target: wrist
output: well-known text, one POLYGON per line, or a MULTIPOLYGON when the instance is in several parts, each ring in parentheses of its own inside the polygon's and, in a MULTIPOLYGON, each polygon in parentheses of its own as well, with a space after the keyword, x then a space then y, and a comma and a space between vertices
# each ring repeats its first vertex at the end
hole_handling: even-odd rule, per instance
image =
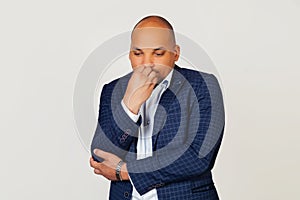
POLYGON ((129 180, 129 177, 127 169, 127 165, 128 164, 124 163, 121 168, 121 175, 123 180, 129 180))
POLYGON ((126 163, 124 161, 120 160, 116 167, 116 178, 118 181, 129 180, 129 176, 128 175, 126 163))
POLYGON ((123 179, 121 172, 122 165, 125 163, 121 160, 120 160, 117 165, 116 168, 115 172, 116 178, 118 181, 122 181, 123 179))
POLYGON ((123 101, 125 105, 128 109, 128 110, 134 114, 135 114, 137 115, 139 111, 141 105, 134 103, 135 104, 130 104, 129 99, 125 97, 124 96, 123 101))

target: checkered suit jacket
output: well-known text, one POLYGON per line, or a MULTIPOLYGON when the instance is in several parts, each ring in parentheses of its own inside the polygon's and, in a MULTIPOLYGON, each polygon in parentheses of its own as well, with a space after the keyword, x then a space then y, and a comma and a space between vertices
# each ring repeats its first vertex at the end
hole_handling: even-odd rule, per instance
MULTIPOLYGON (((156 188, 159 200, 191 199, 204 200, 215 200, 219 199, 212 177, 211 170, 213 166, 219 149, 223 134, 225 121, 224 120, 224 109, 221 91, 217 80, 213 75, 179 67, 175 65, 173 74, 169 88, 163 94, 161 98, 155 115, 154 128, 152 139, 153 149, 153 156, 140 160, 136 160, 136 146, 138 131, 141 124, 141 117, 136 124, 132 121, 122 108, 121 102, 131 75, 130 73, 105 85, 101 93, 99 115, 97 128, 91 146, 91 153, 96 147, 115 154, 126 161, 130 178, 138 192, 142 195, 154 188, 156 188)), ((130 181, 111 181, 109 199, 116 200, 127 199, 131 199, 132 187, 130 181)), ((103 160, 92 153, 93 158, 100 162, 103 160)))

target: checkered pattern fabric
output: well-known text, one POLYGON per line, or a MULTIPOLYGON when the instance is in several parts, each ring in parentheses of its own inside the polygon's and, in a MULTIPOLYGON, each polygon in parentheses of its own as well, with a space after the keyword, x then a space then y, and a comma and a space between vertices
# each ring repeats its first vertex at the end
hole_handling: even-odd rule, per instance
MULTIPOLYGON (((214 200, 219 199, 217 192, 212 179, 211 171, 222 140, 225 122, 224 117, 224 109, 221 91, 217 80, 213 75, 179 67, 175 65, 172 79, 169 87, 163 94, 161 98, 155 115, 154 128, 152 139, 153 149, 153 156, 140 160, 136 160, 136 145, 138 130, 140 124, 140 120, 136 123, 131 120, 125 112, 120 103, 125 92, 131 73, 104 86, 101 94, 99 115, 97 128, 92 142, 91 149, 99 148, 117 155, 127 162, 127 166, 130 177, 137 191, 142 195, 154 188, 157 189, 158 198, 162 200, 173 199, 181 199, 214 200)), ((118 182, 112 181, 110 191, 110 199, 116 200, 127 199, 131 199, 132 187, 129 181, 118 182)), ((95 159, 102 161, 93 154, 92 154, 95 159)))

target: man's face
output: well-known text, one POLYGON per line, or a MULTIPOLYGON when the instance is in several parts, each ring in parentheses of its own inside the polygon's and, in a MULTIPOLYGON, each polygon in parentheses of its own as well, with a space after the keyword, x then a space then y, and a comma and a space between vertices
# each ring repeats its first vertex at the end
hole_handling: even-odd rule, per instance
POLYGON ((179 47, 175 43, 171 30, 165 28, 149 27, 143 28, 137 28, 133 31, 132 35, 131 48, 129 56, 133 70, 137 69, 139 67, 147 66, 151 68, 158 73, 160 81, 164 79, 172 69, 174 67, 175 61, 177 61, 179 57, 179 47))

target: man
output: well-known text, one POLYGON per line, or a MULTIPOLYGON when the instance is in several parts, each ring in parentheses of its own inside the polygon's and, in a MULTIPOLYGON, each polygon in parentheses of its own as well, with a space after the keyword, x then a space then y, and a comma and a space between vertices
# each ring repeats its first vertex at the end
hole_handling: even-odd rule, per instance
POLYGON ((217 80, 213 75, 179 67, 174 63, 179 59, 180 49, 176 43, 173 29, 170 23, 162 17, 156 16, 148 16, 139 21, 133 29, 131 39, 131 47, 129 57, 134 71, 103 86, 101 95, 98 125, 91 146, 92 156, 90 164, 96 174, 102 175, 111 181, 110 194, 110 199, 116 200, 121 199, 149 199, 153 200, 178 199, 196 199, 215 200, 219 198, 212 179, 211 171, 221 142, 224 129, 224 112, 222 96, 217 80))

